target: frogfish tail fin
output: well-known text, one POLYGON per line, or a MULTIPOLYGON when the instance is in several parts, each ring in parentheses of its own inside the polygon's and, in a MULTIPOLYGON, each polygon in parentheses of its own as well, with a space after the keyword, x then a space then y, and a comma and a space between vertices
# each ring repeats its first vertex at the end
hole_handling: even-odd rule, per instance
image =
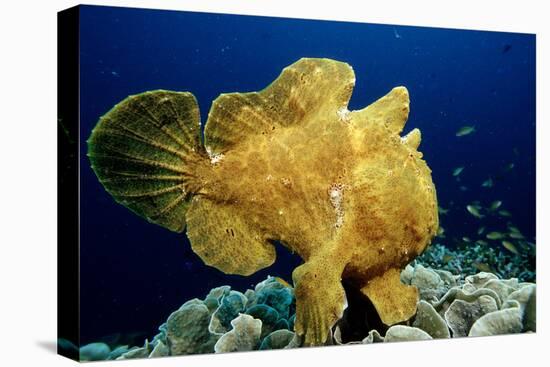
POLYGON ((202 179, 208 168, 208 156, 201 142, 199 109, 195 98, 191 93, 157 90, 127 97, 103 116, 94 128, 88 141, 88 155, 92 167, 100 182, 116 201, 147 220, 176 232, 182 232, 185 228, 185 216, 193 195, 201 189, 202 179))

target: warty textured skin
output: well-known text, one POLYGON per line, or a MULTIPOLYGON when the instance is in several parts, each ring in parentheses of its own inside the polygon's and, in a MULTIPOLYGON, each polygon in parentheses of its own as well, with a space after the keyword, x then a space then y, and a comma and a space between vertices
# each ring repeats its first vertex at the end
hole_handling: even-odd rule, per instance
POLYGON ((332 326, 341 316, 346 304, 342 278, 354 285, 370 298, 384 323, 390 325, 407 320, 415 314, 418 295, 416 288, 403 285, 399 279, 400 270, 429 244, 438 227, 437 198, 430 171, 417 148, 420 143, 420 132, 416 128, 404 137, 399 136, 409 114, 409 95, 404 87, 396 87, 385 96, 362 110, 348 112, 347 105, 355 83, 354 72, 348 64, 328 59, 301 59, 285 69, 271 85, 260 92, 223 94, 214 101, 205 128, 204 146, 200 141, 197 103, 189 93, 158 91, 132 97, 134 102, 123 101, 101 119, 89 142, 89 155, 99 179, 117 200, 148 220, 176 231, 186 230, 193 249, 207 264, 227 273, 248 275, 275 262, 274 241, 279 241, 305 261, 293 271, 297 303, 295 331, 303 337, 306 345, 324 344, 332 326), (130 119, 134 115, 149 115, 136 129, 130 119), (137 141, 121 149, 113 148, 122 139, 137 141), (148 181, 171 183, 156 186, 148 181), (120 163, 121 155, 131 167, 120 163), (164 133, 148 133, 149 128, 164 133), (164 108, 167 101, 175 108, 164 108), (187 146, 186 150, 178 151, 180 145, 187 146), (181 138, 175 145, 173 135, 181 138), (154 162, 167 163, 160 167, 154 162), (116 130, 125 132, 116 136, 116 130), (133 112, 120 115, 125 110, 133 112))

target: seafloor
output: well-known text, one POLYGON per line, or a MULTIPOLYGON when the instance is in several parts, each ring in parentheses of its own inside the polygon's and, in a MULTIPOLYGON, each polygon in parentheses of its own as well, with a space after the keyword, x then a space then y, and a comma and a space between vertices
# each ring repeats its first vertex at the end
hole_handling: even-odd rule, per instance
MULTIPOLYGON (((536 332, 536 294, 535 273, 528 268, 532 260, 528 257, 512 257, 473 246, 469 252, 454 251, 437 244, 431 246, 424 254, 404 269, 401 275, 402 283, 418 286, 420 296, 416 315, 404 323, 388 327, 381 322, 372 304, 346 287, 348 306, 343 316, 333 327, 327 345, 354 344, 496 335, 536 332), (492 264, 489 271, 476 272, 482 264, 492 264)), ((294 290, 291 285, 276 276, 267 279, 242 293, 227 286, 212 289, 204 299, 191 299, 173 312, 159 328, 159 333, 140 346, 110 345, 101 342, 88 344, 80 348, 81 361, 146 358, 203 353, 216 353, 301 347, 301 340, 293 331, 295 312, 294 290)), ((60 348, 76 348, 66 341, 60 341, 60 348)))

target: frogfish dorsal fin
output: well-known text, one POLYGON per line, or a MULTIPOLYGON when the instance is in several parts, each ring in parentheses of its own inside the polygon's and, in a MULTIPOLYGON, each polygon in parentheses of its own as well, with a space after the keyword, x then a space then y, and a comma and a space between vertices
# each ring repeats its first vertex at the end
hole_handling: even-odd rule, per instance
POLYGON ((340 110, 346 109, 355 84, 355 76, 353 70, 348 64, 328 59, 303 58, 285 68, 277 79, 265 89, 259 92, 222 94, 213 102, 205 128, 205 146, 213 153, 223 153, 239 142, 258 134, 268 134, 279 127, 323 121, 332 116, 336 119, 340 110))
POLYGON ((415 150, 418 148, 421 142, 421 134, 420 129, 416 128, 412 130, 407 134, 401 138, 401 141, 406 145, 412 149, 415 150))
POLYGON ((205 264, 212 266, 225 273, 232 274, 249 275, 272 264, 275 260, 276 255, 274 246, 266 240, 263 234, 245 215, 241 215, 235 207, 222 203, 216 203, 204 197, 198 196, 193 199, 186 216, 187 228, 187 234, 194 252, 199 255, 205 264))
POLYGON ((409 95, 406 87, 395 87, 387 94, 363 109, 354 111, 351 114, 352 121, 358 126, 364 126, 371 124, 384 125, 391 133, 400 134, 407 120, 409 113, 409 95))

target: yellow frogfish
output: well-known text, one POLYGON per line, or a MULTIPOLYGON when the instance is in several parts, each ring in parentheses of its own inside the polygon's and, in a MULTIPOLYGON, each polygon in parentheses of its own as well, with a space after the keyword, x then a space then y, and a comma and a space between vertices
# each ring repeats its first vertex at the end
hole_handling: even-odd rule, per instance
POLYGON ((88 141, 88 156, 99 180, 116 201, 147 220, 175 232, 186 232, 193 250, 207 264, 229 274, 249 275, 272 264, 276 256, 274 242, 280 242, 305 261, 292 272, 296 298, 295 332, 302 338, 304 345, 321 345, 327 340, 331 328, 342 315, 347 304, 342 279, 369 298, 384 323, 390 325, 407 320, 415 314, 419 290, 400 282, 400 270, 424 250, 436 233, 438 226, 438 205, 430 170, 417 149, 422 138, 417 128, 400 137, 409 113, 409 97, 406 87, 398 87, 363 109, 351 111, 347 108, 355 82, 354 70, 346 63, 328 59, 303 58, 284 69, 274 82, 259 92, 222 94, 213 101, 202 135, 197 101, 192 93, 160 90, 129 96, 100 118, 88 141))

